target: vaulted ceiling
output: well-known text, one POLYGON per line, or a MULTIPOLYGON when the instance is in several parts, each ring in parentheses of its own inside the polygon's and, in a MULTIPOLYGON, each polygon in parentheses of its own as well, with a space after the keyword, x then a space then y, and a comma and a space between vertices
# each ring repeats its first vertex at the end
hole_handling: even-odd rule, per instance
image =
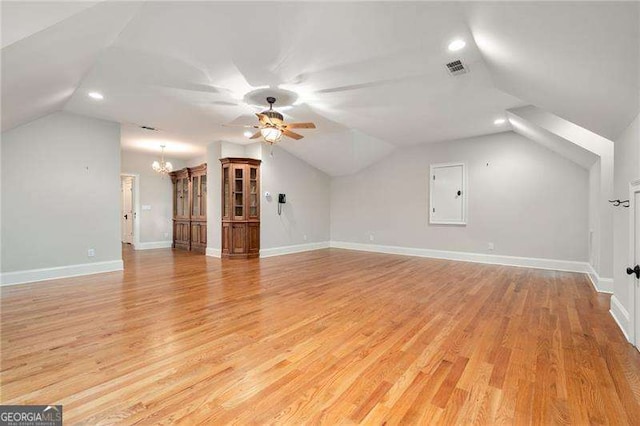
POLYGON ((397 147, 505 131, 508 125, 495 126, 494 119, 505 116, 506 109, 533 104, 613 140, 638 112, 639 4, 634 2, 484 3, 395 2, 391 3, 301 3, 127 2, 2 2, 2 131, 60 109, 123 123, 123 149, 155 150, 163 141, 174 156, 186 158, 200 154, 215 139, 247 144, 242 128, 222 126, 226 124, 253 124, 263 96, 275 93, 287 121, 315 121, 317 130, 302 130, 304 140, 283 142, 283 148, 331 175, 349 174, 381 159, 397 147), (448 74, 444 64, 458 58, 467 65, 469 73, 454 77, 448 74), (446 48, 452 39, 465 39, 466 48, 452 53, 446 48), (86 96, 92 90, 105 94, 100 102, 86 96), (139 129, 140 124, 160 129, 155 132, 139 129))

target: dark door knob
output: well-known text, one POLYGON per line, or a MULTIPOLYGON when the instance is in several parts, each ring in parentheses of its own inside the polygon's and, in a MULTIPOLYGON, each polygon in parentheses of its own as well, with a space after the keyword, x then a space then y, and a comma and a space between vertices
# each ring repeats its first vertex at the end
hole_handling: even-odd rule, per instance
POLYGON ((125 220, 128 220, 128 214, 125 214, 124 216, 125 220))
POLYGON ((640 265, 635 265, 635 267, 633 269, 629 267, 627 267, 626 271, 628 275, 636 274, 635 275, 637 279, 640 279, 640 265))
POLYGON ((460 196, 461 195, 461 191, 459 189, 457 192, 457 196, 460 196))

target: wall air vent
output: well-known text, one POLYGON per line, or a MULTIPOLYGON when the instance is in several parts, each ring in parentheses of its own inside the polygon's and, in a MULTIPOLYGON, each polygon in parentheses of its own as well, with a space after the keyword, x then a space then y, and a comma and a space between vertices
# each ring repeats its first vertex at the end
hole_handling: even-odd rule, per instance
POLYGON ((461 60, 456 60, 446 64, 447 69, 450 75, 455 76, 467 73, 469 69, 465 67, 461 60))
POLYGON ((142 126, 139 127, 146 130, 154 131, 157 131, 157 129, 153 127, 147 126, 142 125, 142 126))

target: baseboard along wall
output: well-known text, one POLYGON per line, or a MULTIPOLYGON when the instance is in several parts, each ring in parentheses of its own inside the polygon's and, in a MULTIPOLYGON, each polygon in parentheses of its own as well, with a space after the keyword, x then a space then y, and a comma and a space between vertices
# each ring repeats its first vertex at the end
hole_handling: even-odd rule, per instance
POLYGON ((157 241, 155 242, 145 242, 137 243, 133 245, 135 250, 145 250, 154 249, 171 248, 173 243, 171 242, 173 241, 157 241))
POLYGON ((10 272, 4 272, 0 274, 0 285, 4 286, 9 285, 21 284, 56 279, 74 277, 109 272, 120 271, 124 269, 122 260, 115 260, 113 261, 107 261, 48 268, 44 268, 10 272))
POLYGON ((331 241, 330 246, 334 248, 392 254, 441 259, 511 266, 524 267, 540 269, 585 273, 590 272, 588 262, 558 260, 554 259, 533 258, 466 252, 448 251, 418 248, 367 244, 335 241, 331 241))
POLYGON ((290 254, 303 252, 316 250, 329 248, 331 244, 327 241, 323 242, 309 243, 294 245, 264 249, 260 249, 260 258, 263 258, 275 256, 290 254))
POLYGON ((614 294, 612 295, 610 305, 610 313, 627 340, 627 341, 631 342, 630 333, 630 325, 631 325, 629 312, 628 312, 614 294))

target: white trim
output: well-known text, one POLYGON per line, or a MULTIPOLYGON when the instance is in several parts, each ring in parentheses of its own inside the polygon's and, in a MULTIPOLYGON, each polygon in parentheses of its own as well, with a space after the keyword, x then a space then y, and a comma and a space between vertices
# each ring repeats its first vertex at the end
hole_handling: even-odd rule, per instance
POLYGON ((346 242, 330 241, 330 247, 344 249, 413 256, 471 262, 503 265, 572 272, 589 273, 589 266, 587 262, 560 260, 552 259, 530 258, 500 255, 495 255, 467 252, 459 252, 405 247, 376 245, 346 242))
MULTIPOLYGON (((640 192, 640 179, 634 179, 629 184, 629 234, 628 265, 633 267, 640 258, 640 254, 635 252, 640 249, 635 246, 636 235, 640 230, 635 229, 637 225, 635 221, 636 216, 635 209, 639 207, 635 203, 635 194, 640 192)), ((625 285, 630 282, 633 288, 631 306, 631 314, 629 322, 629 331, 630 341, 636 348, 640 348, 640 330, 636 330, 636 324, 639 322, 637 316, 640 315, 640 306, 637 306, 637 301, 640 296, 638 293, 639 290, 633 277, 628 276, 625 285)))
POLYGON ((278 247, 265 249, 260 249, 260 258, 276 256, 296 253, 309 251, 329 248, 331 244, 327 241, 323 242, 309 243, 287 246, 278 247))
POLYGON ((115 260, 113 261, 107 261, 83 264, 71 265, 57 267, 36 269, 1 273, 0 276, 0 286, 11 285, 35 282, 54 279, 73 277, 108 272, 119 271, 123 270, 123 260, 115 260))
POLYGON ((468 218, 468 177, 466 163, 464 162, 451 162, 447 163, 442 163, 430 164, 428 180, 429 198, 429 204, 427 213, 428 219, 428 223, 432 225, 451 225, 466 226, 468 218), (433 183, 434 169, 448 167, 456 167, 461 165, 463 174, 462 178, 463 182, 462 195, 462 214, 463 216, 461 221, 436 221, 432 219, 433 207, 433 183))
POLYGON ((221 257, 221 249, 211 248, 207 247, 206 250, 206 256, 214 257, 219 258, 221 257))
POLYGON ((134 244, 134 249, 137 250, 161 249, 167 248, 171 248, 172 246, 172 241, 158 241, 154 242, 146 242, 134 244))
POLYGON ((630 333, 628 333, 630 322, 629 313, 619 301, 615 295, 612 295, 611 298, 610 311, 609 311, 614 320, 628 341, 632 343, 630 337, 630 333))
POLYGON ((600 277, 591 264, 588 264, 589 271, 588 272, 589 277, 593 285, 594 289, 598 292, 604 293, 613 294, 613 278, 604 278, 600 277))

